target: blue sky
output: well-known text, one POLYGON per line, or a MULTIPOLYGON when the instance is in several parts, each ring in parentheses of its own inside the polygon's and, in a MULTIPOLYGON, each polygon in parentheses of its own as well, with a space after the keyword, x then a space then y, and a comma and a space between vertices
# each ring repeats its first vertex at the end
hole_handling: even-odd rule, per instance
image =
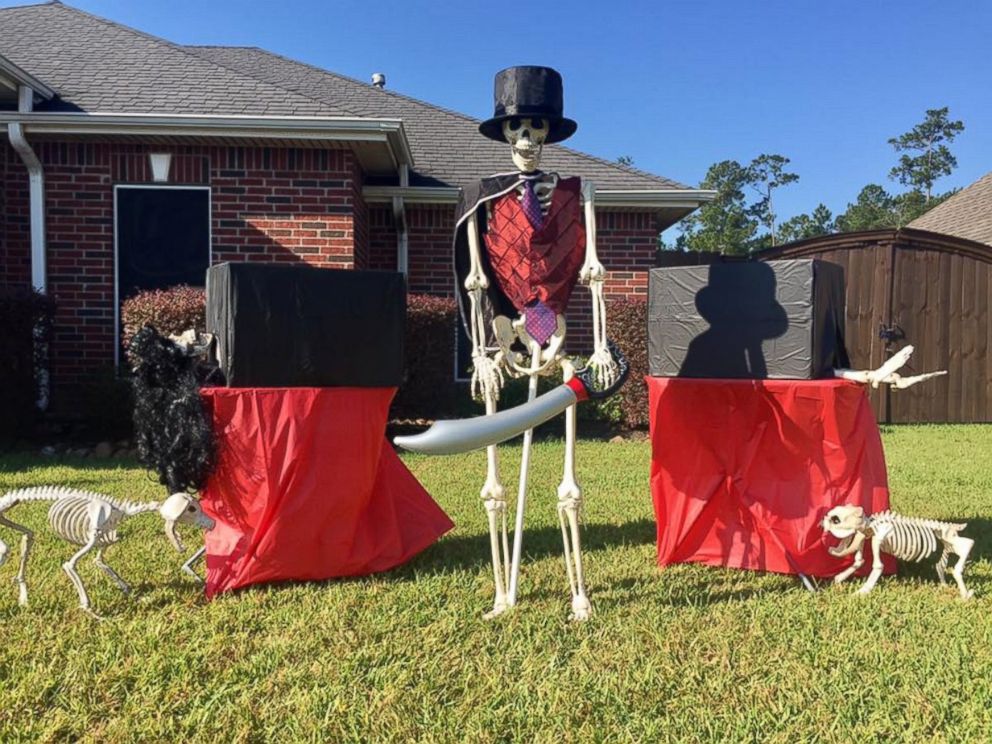
MULTIPOLYGON (((789 156, 801 181, 779 192, 776 208, 782 218, 811 209, 821 201, 837 214, 869 181, 898 189, 886 176, 897 157, 886 140, 913 127, 929 108, 946 107, 967 126, 953 146, 960 168, 937 185, 941 189, 964 186, 992 169, 992 3, 912 0, 751 2, 457 2, 285 0, 281 2, 74 0, 75 6, 179 43, 255 45, 360 79, 382 70, 391 89, 484 119, 491 113, 492 74, 515 63, 555 66, 565 77, 566 112, 580 124, 569 145, 609 159, 628 154, 640 168, 696 186, 710 164, 723 159, 747 160, 764 151, 789 156)), ((0 0, 0 6, 24 3, 0 0)))

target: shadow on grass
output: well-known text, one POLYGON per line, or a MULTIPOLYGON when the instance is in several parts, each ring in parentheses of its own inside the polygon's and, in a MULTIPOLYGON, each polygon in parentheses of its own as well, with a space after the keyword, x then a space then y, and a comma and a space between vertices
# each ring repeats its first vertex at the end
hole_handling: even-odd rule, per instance
MULTIPOLYGON (((454 570, 475 570, 491 564, 490 536, 486 533, 467 537, 451 536, 445 537, 406 564, 383 574, 383 578, 404 581, 414 579, 417 574, 425 572, 448 572, 454 570)), ((581 530, 583 554, 617 547, 653 544, 656 538, 656 527, 654 521, 643 519, 620 524, 583 524, 581 530)), ((525 528, 522 550, 524 562, 530 562, 551 556, 561 556, 563 551, 562 533, 558 527, 543 527, 539 528, 525 528)))

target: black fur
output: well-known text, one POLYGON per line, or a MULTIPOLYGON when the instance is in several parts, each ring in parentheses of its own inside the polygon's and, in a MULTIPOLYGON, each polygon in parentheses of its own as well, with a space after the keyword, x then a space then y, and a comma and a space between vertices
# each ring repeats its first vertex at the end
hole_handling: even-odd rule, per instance
POLYGON ((134 418, 137 449, 140 462, 158 474, 160 482, 168 488, 170 493, 198 491, 204 486, 216 463, 216 445, 210 421, 200 396, 200 371, 196 360, 159 333, 150 325, 145 325, 132 339, 129 351, 134 370, 132 381, 135 401, 134 418))

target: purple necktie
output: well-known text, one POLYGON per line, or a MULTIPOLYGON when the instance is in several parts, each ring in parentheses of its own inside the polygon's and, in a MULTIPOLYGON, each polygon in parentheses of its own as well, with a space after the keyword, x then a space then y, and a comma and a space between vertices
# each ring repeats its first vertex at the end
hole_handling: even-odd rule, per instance
POLYGON ((557 320, 555 312, 548 306, 539 300, 535 300, 524 308, 525 322, 525 328, 528 334, 542 347, 557 330, 557 320))
POLYGON ((529 222, 535 230, 540 228, 543 223, 543 216, 540 203, 534 189, 533 182, 529 180, 525 180, 522 198, 522 208, 529 222))

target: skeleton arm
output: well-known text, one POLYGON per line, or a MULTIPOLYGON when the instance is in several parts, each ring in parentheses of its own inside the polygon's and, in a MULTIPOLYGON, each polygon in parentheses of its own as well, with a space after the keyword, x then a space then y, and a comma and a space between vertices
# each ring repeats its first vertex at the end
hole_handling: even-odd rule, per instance
POLYGON ((833 372, 835 377, 863 384, 869 384, 874 388, 878 388, 880 384, 887 384, 898 390, 907 388, 918 383, 929 379, 947 374, 946 370, 921 374, 908 377, 901 376, 897 371, 907 363, 914 350, 914 346, 908 345, 895 354, 876 370, 864 370, 834 369, 833 372))
POLYGON ((471 384, 471 393, 473 397, 496 402, 504 381, 498 360, 487 356, 485 346, 486 331, 483 310, 483 294, 490 284, 482 269, 477 215, 473 212, 467 219, 466 227, 470 261, 470 271, 463 284, 470 298, 469 320, 471 334, 473 369, 471 384))
POLYGON ((618 373, 616 364, 607 347, 606 333, 607 323, 604 293, 606 270, 598 258, 596 244, 596 223, 594 199, 595 185, 588 181, 582 181, 582 188, 586 236, 586 251, 585 260, 579 275, 580 282, 589 286, 592 300, 593 328, 593 353, 588 362, 596 371, 597 382, 604 387, 609 387, 616 379, 618 373))

